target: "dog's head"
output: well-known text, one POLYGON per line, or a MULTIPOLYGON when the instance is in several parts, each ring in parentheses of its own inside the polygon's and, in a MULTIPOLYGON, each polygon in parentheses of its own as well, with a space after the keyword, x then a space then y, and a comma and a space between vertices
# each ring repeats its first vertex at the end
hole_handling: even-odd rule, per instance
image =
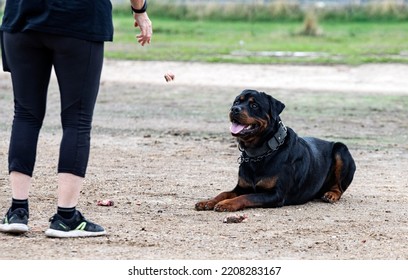
POLYGON ((250 148, 255 147, 265 141, 268 135, 272 134, 277 129, 280 119, 279 115, 283 110, 285 106, 282 102, 263 92, 259 92, 255 90, 246 89, 239 95, 235 99, 229 114, 231 125, 230 130, 232 135, 238 139, 238 141, 243 148, 250 148))

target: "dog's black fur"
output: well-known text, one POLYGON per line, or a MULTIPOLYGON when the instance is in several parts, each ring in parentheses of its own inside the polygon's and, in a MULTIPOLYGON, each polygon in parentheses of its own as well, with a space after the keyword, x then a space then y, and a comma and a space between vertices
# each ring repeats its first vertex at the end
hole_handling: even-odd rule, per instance
POLYGON ((222 193, 212 199, 200 202, 195 205, 196 210, 236 211, 249 207, 280 207, 286 205, 302 204, 318 198, 331 203, 338 201, 343 193, 351 183, 356 169, 355 163, 346 145, 339 142, 330 142, 316 138, 308 137, 301 138, 291 129, 284 126, 279 116, 285 106, 282 102, 265 93, 254 90, 245 90, 237 96, 231 108, 229 116, 232 123, 231 128, 232 135, 237 138, 239 146, 242 152, 239 169, 238 183, 232 191, 222 193))

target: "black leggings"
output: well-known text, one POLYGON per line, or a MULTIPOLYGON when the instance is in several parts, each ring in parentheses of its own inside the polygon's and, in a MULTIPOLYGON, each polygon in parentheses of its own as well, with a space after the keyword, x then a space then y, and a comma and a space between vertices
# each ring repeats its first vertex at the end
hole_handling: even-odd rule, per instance
POLYGON ((61 108, 61 121, 63 132, 60 148, 58 168, 58 173, 70 173, 84 178, 89 158, 90 144, 90 136, 93 113, 98 92, 103 61, 104 42, 95 42, 29 31, 21 33, 3 33, 5 58, 11 74, 13 87, 15 108, 9 150, 9 172, 16 171, 32 176, 35 162, 38 138, 45 114, 48 89, 52 67, 54 67, 58 82, 60 92, 61 108))

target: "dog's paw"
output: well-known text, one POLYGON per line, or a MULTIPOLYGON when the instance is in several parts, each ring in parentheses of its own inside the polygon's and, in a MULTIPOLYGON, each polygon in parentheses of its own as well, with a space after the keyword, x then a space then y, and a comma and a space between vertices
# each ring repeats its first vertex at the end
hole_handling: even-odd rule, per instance
POLYGON ((195 209, 198 211, 204 211, 213 210, 215 205, 217 204, 212 200, 208 200, 206 201, 199 202, 195 204, 195 209))
POLYGON ((322 197, 322 200, 329 203, 334 203, 338 201, 340 198, 341 196, 342 195, 336 192, 328 191, 330 192, 326 192, 322 197))
POLYGON ((214 210, 218 212, 234 212, 243 209, 243 207, 233 199, 228 199, 223 201, 222 201, 215 205, 214 210))

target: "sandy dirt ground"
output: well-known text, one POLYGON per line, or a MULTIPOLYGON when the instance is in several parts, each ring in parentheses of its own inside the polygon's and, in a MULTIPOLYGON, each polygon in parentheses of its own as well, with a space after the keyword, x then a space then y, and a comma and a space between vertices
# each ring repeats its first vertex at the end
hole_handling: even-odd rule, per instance
MULTIPOLYGON (((59 98, 55 77, 51 81, 46 119, 40 136, 37 162, 30 197, 30 231, 23 236, 0 235, 0 259, 46 260, 50 259, 105 260, 224 259, 337 260, 341 259, 396 260, 408 258, 408 65, 316 66, 241 65, 190 63, 117 61, 107 60, 104 67, 99 98, 95 111, 91 155, 88 171, 78 208, 90 219, 103 225, 109 233, 103 237, 65 240, 47 238, 43 233, 56 209, 56 167, 61 130, 59 122, 59 98), (356 161, 357 169, 353 183, 338 203, 331 204, 315 201, 302 205, 270 209, 248 209, 238 212, 249 216, 245 222, 234 224, 222 223, 228 213, 194 211, 194 204, 236 186, 239 152, 229 132, 228 111, 234 97, 247 87, 267 92, 287 105, 281 116, 285 124, 304 136, 314 136, 347 143, 356 161), (176 76, 175 82, 166 83, 162 75, 171 70, 176 76), (97 206, 97 200, 110 199, 115 203, 110 207, 97 206)), ((0 73, 0 210, 2 215, 8 210, 11 199, 7 170, 7 155, 12 117, 12 91, 9 74, 0 73)))

